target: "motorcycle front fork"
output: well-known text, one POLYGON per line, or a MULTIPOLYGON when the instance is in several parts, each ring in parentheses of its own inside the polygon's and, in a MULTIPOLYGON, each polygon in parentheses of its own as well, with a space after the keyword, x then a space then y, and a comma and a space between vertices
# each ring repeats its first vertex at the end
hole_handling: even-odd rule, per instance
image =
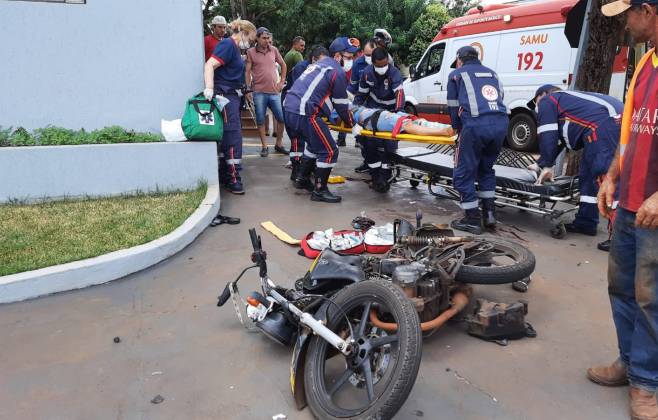
POLYGON ((316 334, 320 336, 330 344, 346 356, 350 354, 351 350, 351 345, 324 325, 322 322, 314 318, 311 314, 302 311, 287 300, 284 296, 280 295, 277 291, 271 289, 270 294, 276 301, 287 309, 299 319, 301 324, 308 327, 316 334))

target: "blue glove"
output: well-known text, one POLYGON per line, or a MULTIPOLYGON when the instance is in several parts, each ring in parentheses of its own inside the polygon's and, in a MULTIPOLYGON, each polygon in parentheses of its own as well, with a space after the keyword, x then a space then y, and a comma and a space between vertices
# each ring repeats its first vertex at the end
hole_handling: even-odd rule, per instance
POLYGON ((329 120, 332 124, 337 124, 339 120, 339 116, 336 110, 332 110, 329 120))

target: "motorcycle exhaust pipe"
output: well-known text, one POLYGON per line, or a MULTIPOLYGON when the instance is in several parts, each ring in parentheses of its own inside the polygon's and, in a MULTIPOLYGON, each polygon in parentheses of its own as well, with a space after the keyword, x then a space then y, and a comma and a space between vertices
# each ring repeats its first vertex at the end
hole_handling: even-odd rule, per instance
MULTIPOLYGON (((447 321, 463 310, 469 304, 469 296, 464 292, 455 292, 452 298, 452 306, 434 319, 426 322, 421 323, 421 330, 425 332, 437 329, 444 325, 447 321)), ((395 323, 384 322, 379 319, 375 310, 370 311, 370 320, 373 324, 375 326, 389 332, 393 332, 397 331, 398 325, 395 323)))

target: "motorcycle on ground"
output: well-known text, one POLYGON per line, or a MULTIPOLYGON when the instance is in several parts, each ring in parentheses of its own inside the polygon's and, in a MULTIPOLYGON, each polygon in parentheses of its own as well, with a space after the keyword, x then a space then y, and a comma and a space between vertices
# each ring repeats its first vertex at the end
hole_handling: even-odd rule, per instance
MULTIPOLYGON (((280 287, 267 276, 267 256, 254 229, 250 229, 253 265, 244 269, 237 279, 227 284, 218 301, 218 307, 232 299, 239 320, 246 328, 259 330, 278 343, 285 345, 295 344, 291 368, 290 383, 297 407, 302 409, 307 403, 315 417, 326 419, 338 418, 345 419, 390 419, 396 414, 407 398, 415 382, 421 360, 422 338, 419 319, 414 305, 399 287, 390 282, 351 278, 352 284, 346 285, 342 276, 314 278, 317 290, 311 292, 280 287), (259 268, 261 292, 252 292, 244 302, 236 285, 248 269, 259 268), (373 316, 396 325, 395 330, 387 330, 371 323, 373 316)), ((329 265, 320 257, 314 261, 313 267, 329 265)))
POLYGON ((238 319, 247 329, 260 331, 278 343, 288 346, 294 343, 290 374, 290 382, 296 405, 300 409, 308 405, 316 417, 326 419, 340 418, 351 419, 362 418, 385 419, 392 418, 406 400, 416 380, 421 357, 422 337, 433 333, 467 306, 473 293, 470 284, 496 284, 511 283, 528 278, 535 268, 535 256, 526 248, 514 242, 488 237, 454 236, 452 230, 429 224, 421 225, 422 215, 418 212, 415 226, 403 219, 397 219, 394 224, 395 245, 382 257, 342 255, 328 248, 319 254, 304 277, 296 281, 293 290, 277 286, 267 275, 266 254, 254 229, 250 229, 253 265, 243 270, 236 280, 227 284, 218 301, 218 307, 232 299, 238 319), (243 301, 237 286, 244 273, 251 268, 258 268, 262 292, 253 292, 243 301))

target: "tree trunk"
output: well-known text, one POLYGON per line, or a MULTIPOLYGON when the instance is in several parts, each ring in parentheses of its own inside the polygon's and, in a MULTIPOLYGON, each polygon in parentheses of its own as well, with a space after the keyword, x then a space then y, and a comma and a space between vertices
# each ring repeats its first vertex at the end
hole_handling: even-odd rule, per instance
POLYGON ((605 17, 600 10, 603 3, 601 0, 592 0, 591 8, 589 16, 590 28, 587 49, 580 64, 577 79, 575 85, 576 90, 608 94, 609 90, 613 64, 617 47, 621 43, 624 26, 624 20, 605 17))
MULTIPOLYGON (((592 0, 589 16, 590 27, 587 48, 582 58, 575 83, 575 89, 581 91, 597 92, 605 94, 609 93, 612 70, 617 48, 621 43, 625 22, 621 19, 604 17, 600 10, 601 6, 608 1, 592 0)), ((567 153, 565 174, 571 176, 578 175, 580 158, 582 154, 582 151, 567 153)))
POLYGON ((236 4, 236 0, 230 0, 230 7, 232 19, 236 19, 238 15, 237 5, 236 4))

